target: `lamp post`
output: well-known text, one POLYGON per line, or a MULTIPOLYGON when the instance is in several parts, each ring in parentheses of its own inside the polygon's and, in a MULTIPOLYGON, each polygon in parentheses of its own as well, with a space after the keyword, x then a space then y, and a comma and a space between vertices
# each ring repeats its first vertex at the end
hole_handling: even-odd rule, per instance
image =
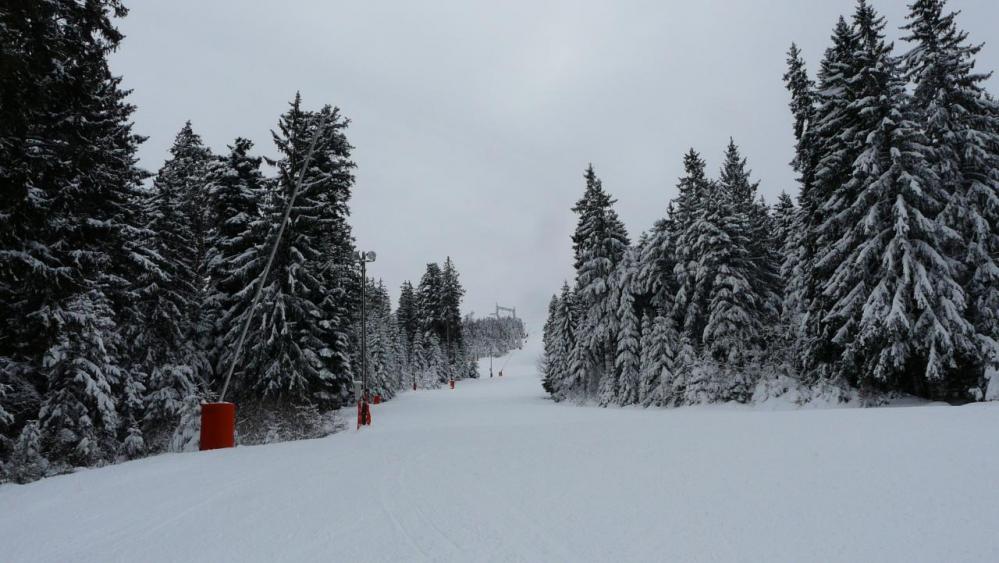
POLYGON ((361 345, 361 359, 362 367, 360 396, 357 397, 359 410, 359 424, 370 424, 369 406, 367 405, 368 397, 367 357, 366 336, 366 264, 375 261, 377 255, 372 251, 365 252, 357 252, 355 258, 360 263, 361 269, 361 322, 362 326, 361 345))

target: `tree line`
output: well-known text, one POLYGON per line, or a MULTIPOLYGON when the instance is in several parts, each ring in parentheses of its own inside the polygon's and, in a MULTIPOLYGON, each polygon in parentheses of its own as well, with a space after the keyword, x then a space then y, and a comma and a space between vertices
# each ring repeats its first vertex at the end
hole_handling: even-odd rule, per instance
POLYGON ((216 400, 229 365, 237 366, 227 398, 240 404, 237 430, 244 444, 327 432, 328 414, 352 399, 352 381, 360 377, 361 285, 366 283, 368 356, 373 391, 388 399, 401 388, 435 386, 448 379, 475 375, 474 364, 463 346, 460 306, 463 293, 453 261, 429 265, 417 289, 406 283, 396 312, 382 283, 361 279, 349 219, 355 167, 346 133, 349 122, 335 106, 307 109, 297 93, 276 123, 271 156, 258 155, 250 140, 238 137, 219 155, 208 148, 188 121, 175 137, 168 159, 154 176, 137 166, 137 149, 145 139, 133 131, 128 93, 108 67, 108 56, 123 40, 113 21, 128 14, 119 0, 99 0, 83 3, 19 2, 0 9, 0 267, 0 478, 23 481, 81 466, 99 465, 163 451, 196 448, 201 401, 216 400), (291 194, 297 181, 302 182, 268 276, 262 275, 291 194), (235 346, 257 289, 262 293, 240 355, 235 357, 235 346))
POLYGON ((522 319, 515 317, 501 317, 489 316, 477 319, 473 314, 468 314, 463 321, 463 331, 468 342, 467 346, 473 356, 477 358, 490 357, 501 357, 515 350, 521 349, 527 334, 522 319))
POLYGON ((903 28, 909 49, 899 55, 885 38, 885 20, 864 0, 859 0, 850 20, 840 17, 814 79, 795 44, 790 47, 784 81, 790 93, 796 143, 793 163, 800 189, 797 204, 785 193, 770 207, 762 199, 739 148, 730 139, 718 177, 710 178, 700 155, 692 149, 683 158, 684 173, 664 216, 633 243, 592 166, 585 171, 586 192, 573 209, 579 218, 573 237, 575 280, 552 297, 544 333, 544 387, 557 400, 595 401, 601 404, 678 405, 719 401, 750 401, 778 376, 789 378, 808 393, 877 402, 891 392, 956 402, 999 398, 999 226, 999 106, 983 85, 989 74, 975 71, 975 58, 982 46, 970 43, 943 0, 915 0, 903 28))

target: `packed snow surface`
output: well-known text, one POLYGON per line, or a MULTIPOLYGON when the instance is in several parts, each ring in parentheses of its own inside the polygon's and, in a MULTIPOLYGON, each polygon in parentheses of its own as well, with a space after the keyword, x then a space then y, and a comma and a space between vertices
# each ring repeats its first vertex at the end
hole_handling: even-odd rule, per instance
POLYGON ((731 407, 663 409, 607 409, 558 405, 546 400, 534 368, 534 353, 515 352, 503 376, 459 383, 457 389, 410 392, 373 409, 373 426, 323 439, 201 453, 171 454, 0 489, 0 560, 10 562, 305 561, 493 560, 498 561, 609 561, 651 560, 702 561, 999 561, 999 405, 770 411, 731 407))

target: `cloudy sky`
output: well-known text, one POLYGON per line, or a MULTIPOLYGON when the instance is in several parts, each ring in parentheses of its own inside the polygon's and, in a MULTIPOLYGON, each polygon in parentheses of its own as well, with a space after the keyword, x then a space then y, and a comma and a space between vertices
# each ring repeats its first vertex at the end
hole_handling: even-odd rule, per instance
MULTIPOLYGON (((352 223, 359 247, 378 251, 379 258, 370 271, 395 289, 405 278, 417 282, 428 261, 442 261, 448 254, 457 262, 467 291, 465 310, 485 314, 497 303, 516 306, 537 332, 549 297, 571 273, 572 205, 583 191, 583 168, 592 161, 634 237, 662 216, 682 171, 681 155, 691 145, 703 154, 714 173, 729 135, 741 146, 767 199, 797 191, 789 165, 793 141, 782 76, 787 46, 796 40, 815 70, 838 14, 852 12, 853 0, 671 0, 595 2, 543 2, 534 0, 409 2, 366 1, 134 0, 121 27, 127 37, 111 64, 133 93, 137 131, 150 137, 139 156, 150 171, 160 167, 175 133, 188 118, 210 146, 220 152, 238 135, 255 140, 259 154, 274 155, 269 133, 297 89, 310 109, 333 103, 353 121, 348 131, 358 165, 352 223)), ((980 69, 999 69, 999 4, 993 0, 951 0, 973 42, 987 42, 978 60, 980 69)), ((874 0, 874 4, 888 19, 890 38, 897 38, 906 10, 904 0, 874 0)), ((989 90, 999 93, 994 77, 989 90)))

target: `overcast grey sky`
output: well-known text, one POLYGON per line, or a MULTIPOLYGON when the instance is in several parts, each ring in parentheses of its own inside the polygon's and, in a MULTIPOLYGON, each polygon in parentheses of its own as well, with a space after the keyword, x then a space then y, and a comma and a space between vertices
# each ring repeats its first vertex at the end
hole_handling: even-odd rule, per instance
MULTIPOLYGON (((220 152, 238 135, 254 139, 258 154, 274 155, 269 133, 297 89, 308 108, 335 104, 353 121, 348 131, 358 165, 351 220, 359 248, 377 250, 380 258, 369 270, 396 291, 405 278, 417 282, 427 262, 453 256, 467 290, 465 309, 487 314, 495 302, 517 306, 537 332, 550 296, 571 273, 572 205, 583 191, 583 168, 592 161, 634 238, 663 214, 682 169, 680 156, 691 145, 703 154, 713 174, 730 135, 742 148, 769 202, 782 190, 797 193, 789 162, 793 141, 782 76, 788 44, 797 41, 814 73, 838 14, 852 14, 854 0, 723 0, 578 2, 500 1, 389 2, 369 1, 134 0, 121 27, 127 37, 111 64, 134 94, 136 131, 150 137, 139 153, 144 168, 157 170, 176 132, 187 118, 213 149, 220 152)), ((980 69, 999 69, 999 3, 994 0, 951 0, 973 42, 987 42, 978 60, 980 69)), ((903 0, 876 0, 872 3, 888 20, 890 38, 897 38, 907 9, 903 0)), ((999 94, 995 77, 988 88, 999 94)))

